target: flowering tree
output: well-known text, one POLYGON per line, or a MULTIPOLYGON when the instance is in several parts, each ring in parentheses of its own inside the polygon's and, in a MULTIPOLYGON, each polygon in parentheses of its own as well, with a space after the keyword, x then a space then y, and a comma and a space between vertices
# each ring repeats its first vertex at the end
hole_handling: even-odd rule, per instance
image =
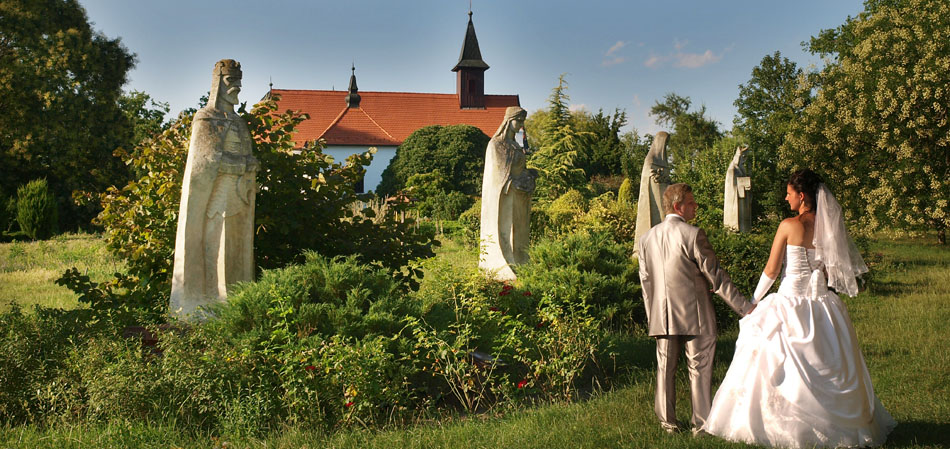
POLYGON ((906 0, 885 2, 868 1, 865 11, 836 29, 823 31, 809 43, 812 52, 836 58, 802 87, 816 90, 816 97, 804 110, 781 149, 782 167, 810 166, 825 175, 845 208, 872 229, 887 227, 912 230, 935 229, 941 243, 946 244, 946 232, 950 222, 950 133, 947 113, 950 98, 950 1, 906 0))

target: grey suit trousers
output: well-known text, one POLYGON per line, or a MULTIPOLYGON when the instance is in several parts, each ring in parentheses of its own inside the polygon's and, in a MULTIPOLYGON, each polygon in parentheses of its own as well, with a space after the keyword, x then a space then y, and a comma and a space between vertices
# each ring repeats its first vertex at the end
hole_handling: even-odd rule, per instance
POLYGON ((690 382, 692 411, 691 424, 693 429, 701 428, 709 414, 711 405, 711 384, 713 361, 715 353, 716 334, 691 336, 683 335, 656 336, 657 348, 657 376, 655 402, 655 411, 664 429, 676 429, 677 425, 675 409, 675 373, 680 352, 684 346, 690 382))

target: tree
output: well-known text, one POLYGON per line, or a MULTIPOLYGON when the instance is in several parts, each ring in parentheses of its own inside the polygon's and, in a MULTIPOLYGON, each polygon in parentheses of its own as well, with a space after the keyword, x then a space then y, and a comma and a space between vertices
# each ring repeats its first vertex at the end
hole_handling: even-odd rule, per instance
POLYGON ((722 195, 722 184, 715 188, 710 184, 709 179, 717 173, 724 178, 727 165, 716 164, 711 166, 709 161, 717 161, 721 159, 719 152, 713 150, 714 144, 723 137, 718 128, 718 123, 706 117, 704 105, 698 110, 690 111, 691 101, 688 97, 682 97, 672 92, 664 96, 663 102, 657 101, 650 112, 660 123, 673 128, 667 144, 673 159, 672 179, 676 182, 682 182, 691 185, 699 207, 698 216, 711 216, 705 211, 721 209, 722 202, 716 199, 722 195))
POLYGON ((567 88, 566 74, 560 74, 557 86, 552 89, 552 93, 548 100, 549 106, 547 113, 548 117, 542 122, 543 126, 535 133, 541 135, 535 141, 539 148, 529 156, 528 166, 539 171, 537 183, 537 197, 550 201, 573 189, 577 190, 584 189, 587 182, 586 175, 582 167, 588 158, 584 147, 585 140, 591 136, 590 132, 577 130, 575 122, 567 104, 569 97, 566 92, 567 88))
POLYGON ((783 201, 787 174, 779 171, 779 148, 784 142, 793 123, 799 119, 804 108, 810 101, 810 91, 799 88, 799 84, 806 82, 804 72, 777 51, 773 54, 764 56, 759 65, 753 68, 750 81, 739 86, 739 98, 733 103, 738 109, 733 131, 741 142, 749 146, 752 152, 746 167, 747 171, 754 180, 752 184, 753 216, 768 216, 781 217, 787 209, 783 201))
POLYGON ((936 230, 940 242, 945 244, 950 217, 950 121, 947 114, 950 95, 950 1, 907 0, 903 1, 868 1, 865 11, 834 30, 824 30, 810 42, 810 51, 820 54, 836 54, 836 60, 829 64, 804 88, 818 90, 815 98, 805 109, 780 150, 783 168, 809 166, 822 174, 851 217, 859 217, 871 229, 890 227, 909 230, 936 230))
MULTIPOLYGON (((73 191, 82 190, 100 192, 110 185, 123 183, 127 178, 126 166, 112 152, 126 143, 126 130, 130 126, 118 103, 128 72, 134 65, 134 56, 116 39, 110 39, 92 30, 85 12, 77 0, 5 0, 0 5, 0 162, 5 174, 0 181, 7 192, 32 179, 46 177, 62 203, 60 207, 73 208, 67 200, 73 191)), ((63 217, 72 220, 65 225, 72 227, 86 223, 95 212, 74 209, 63 217)))
POLYGON ((384 172, 378 190, 380 194, 389 195, 405 188, 408 180, 412 175, 428 173, 438 170, 445 176, 454 191, 458 191, 470 195, 476 195, 480 193, 484 167, 484 153, 490 139, 479 129, 469 125, 454 125, 448 126, 432 125, 415 130, 397 149, 396 154, 384 172))
POLYGON ((585 140, 585 144, 589 158, 587 162, 583 168, 588 176, 600 175, 605 176, 618 175, 622 174, 622 161, 625 154, 628 150, 621 137, 621 128, 627 124, 626 112, 616 108, 613 114, 604 114, 602 109, 593 115, 583 114, 584 120, 578 126, 578 130, 591 133, 585 140))

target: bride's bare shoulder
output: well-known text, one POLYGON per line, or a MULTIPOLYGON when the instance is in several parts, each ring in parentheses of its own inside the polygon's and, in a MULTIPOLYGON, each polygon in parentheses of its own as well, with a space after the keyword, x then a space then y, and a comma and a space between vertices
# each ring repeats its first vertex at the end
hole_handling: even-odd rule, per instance
POLYGON ((801 221, 801 216, 795 216, 783 220, 779 227, 779 232, 784 234, 787 244, 798 246, 802 246, 805 240, 806 228, 805 224, 801 221))

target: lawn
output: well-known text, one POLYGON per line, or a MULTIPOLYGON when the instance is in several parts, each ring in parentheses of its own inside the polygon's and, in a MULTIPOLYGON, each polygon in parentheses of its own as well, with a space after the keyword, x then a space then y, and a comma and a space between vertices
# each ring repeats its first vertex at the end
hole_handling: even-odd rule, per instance
POLYGON ((102 281, 108 279, 113 273, 124 271, 124 262, 115 258, 106 250, 104 242, 99 236, 87 234, 63 234, 46 241, 28 242, 16 242, 0 244, 0 311, 7 310, 11 302, 15 302, 27 309, 35 305, 68 309, 72 309, 78 306, 77 295, 65 287, 53 283, 69 268, 75 267, 94 281, 102 281))
MULTIPOLYGON (((735 448, 751 446, 723 442, 715 438, 693 439, 687 432, 670 436, 661 431, 652 412, 653 390, 653 342, 645 336, 625 336, 624 362, 633 365, 613 389, 597 390, 585 401, 566 404, 546 404, 468 417, 455 415, 444 418, 420 421, 407 428, 377 430, 355 429, 328 435, 310 429, 290 428, 264 437, 195 435, 178 432, 172 423, 128 423, 72 424, 48 429, 33 427, 0 429, 0 447, 49 448, 121 447, 188 448, 227 447, 276 448, 491 448, 514 447, 560 448, 735 448)), ((847 301, 878 396, 899 423, 884 447, 893 448, 949 448, 950 440, 950 322, 950 252, 932 239, 877 239, 871 250, 879 254, 875 279, 869 290, 847 301)), ((58 241, 31 244, 21 264, 7 244, 0 246, 0 259, 5 277, 17 266, 31 274, 46 269, 56 272, 70 265, 54 258, 71 252, 48 247, 76 245, 90 265, 110 263, 96 247, 96 239, 86 236, 75 236, 58 241)), ((721 335, 715 371, 717 381, 726 371, 736 336, 735 330, 721 335)), ((688 420, 688 391, 685 374, 679 373, 678 419, 688 420)), ((448 244, 439 251, 461 261, 465 250, 448 244)), ((5 302, 13 297, 4 284, 0 291, 5 302)), ((41 281, 34 279, 32 289, 41 291, 41 281)), ((97 271, 107 274, 111 269, 102 268, 97 271)))

